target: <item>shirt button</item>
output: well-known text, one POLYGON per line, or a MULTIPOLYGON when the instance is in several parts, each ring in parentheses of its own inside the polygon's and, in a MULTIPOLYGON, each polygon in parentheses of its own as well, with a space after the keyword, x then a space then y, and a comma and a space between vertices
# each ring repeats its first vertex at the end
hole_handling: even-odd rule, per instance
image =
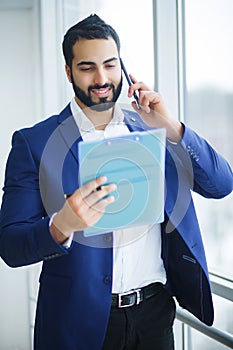
POLYGON ((104 282, 105 284, 109 284, 111 281, 111 276, 105 276, 104 278, 104 282))

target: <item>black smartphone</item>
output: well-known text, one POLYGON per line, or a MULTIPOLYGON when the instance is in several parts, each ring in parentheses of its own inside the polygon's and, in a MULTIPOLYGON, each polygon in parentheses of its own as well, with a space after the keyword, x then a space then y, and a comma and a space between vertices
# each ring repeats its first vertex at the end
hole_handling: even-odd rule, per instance
MULTIPOLYGON (((121 58, 120 57, 120 61, 121 67, 125 76, 129 86, 131 86, 133 84, 128 74, 123 62, 121 58)), ((137 108, 140 109, 140 107, 137 93, 134 91, 133 95, 136 102, 137 108)))

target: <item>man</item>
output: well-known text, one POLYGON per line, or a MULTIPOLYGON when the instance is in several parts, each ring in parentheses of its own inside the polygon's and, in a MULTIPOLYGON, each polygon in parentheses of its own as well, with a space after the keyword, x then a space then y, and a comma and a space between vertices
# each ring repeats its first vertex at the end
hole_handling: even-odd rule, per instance
POLYGON ((0 245, 1 256, 7 264, 14 267, 36 263, 43 260, 35 326, 35 350, 90 350, 151 349, 164 350, 175 349, 172 328, 175 315, 174 295, 182 307, 186 308, 207 325, 211 325, 213 321, 213 308, 204 251, 190 191, 195 191, 206 197, 221 198, 232 192, 232 172, 226 161, 204 140, 186 126, 170 117, 161 96, 131 76, 133 83, 127 95, 132 98, 134 92, 138 90, 140 109, 132 102, 135 112, 122 110, 115 104, 121 91, 122 79, 119 38, 114 29, 95 15, 91 15, 68 30, 64 38, 63 46, 67 76, 74 89, 75 97, 62 112, 30 128, 20 130, 14 134, 12 147, 7 164, 2 209, 0 245), (86 239, 81 231, 97 222, 114 199, 110 193, 116 189, 115 183, 103 186, 108 181, 105 176, 93 180, 80 188, 78 181, 78 167, 77 146, 80 141, 90 141, 161 127, 166 129, 167 140, 166 153, 166 187, 165 220, 161 225, 127 228, 86 239), (124 240, 127 235, 138 239, 124 240), (64 194, 72 194, 65 201, 64 194))

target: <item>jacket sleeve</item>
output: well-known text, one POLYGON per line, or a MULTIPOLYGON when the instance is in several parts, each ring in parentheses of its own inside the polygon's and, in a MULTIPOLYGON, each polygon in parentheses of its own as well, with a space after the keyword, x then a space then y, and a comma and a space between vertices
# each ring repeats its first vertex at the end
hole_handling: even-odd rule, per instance
POLYGON ((192 190, 207 198, 222 198, 231 193, 233 188, 233 175, 231 167, 228 163, 220 154, 216 152, 210 144, 191 129, 184 125, 184 134, 182 140, 177 144, 172 144, 168 145, 168 149, 172 158, 173 158, 174 163, 179 163, 187 173, 189 178, 190 186, 192 190))
POLYGON ((23 132, 19 131, 13 135, 11 151, 9 155, 6 167, 4 191, 1 210, 0 222, 0 254, 2 258, 9 266, 16 267, 26 265, 53 258, 67 253, 67 249, 55 242, 50 233, 49 228, 49 218, 44 209, 40 193, 39 182, 39 161, 33 157, 29 144, 23 132))

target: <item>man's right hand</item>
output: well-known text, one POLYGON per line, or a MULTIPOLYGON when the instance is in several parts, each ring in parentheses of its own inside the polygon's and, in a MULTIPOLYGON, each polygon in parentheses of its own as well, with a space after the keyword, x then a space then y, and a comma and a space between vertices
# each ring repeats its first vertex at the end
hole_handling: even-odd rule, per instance
POLYGON ((101 218, 104 213, 106 206, 115 201, 114 196, 108 194, 116 189, 116 184, 110 184, 101 188, 107 181, 107 177, 100 177, 88 183, 78 189, 68 198, 59 212, 54 217, 50 229, 51 234, 57 243, 61 244, 65 242, 74 231, 81 231, 88 227, 93 225, 101 218))

